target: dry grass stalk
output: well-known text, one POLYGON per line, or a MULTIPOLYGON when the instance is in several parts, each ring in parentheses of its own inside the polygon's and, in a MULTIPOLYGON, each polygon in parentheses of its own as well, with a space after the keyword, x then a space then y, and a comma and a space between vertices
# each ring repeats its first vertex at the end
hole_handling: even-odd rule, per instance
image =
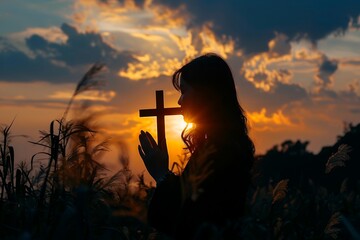
POLYGON ((324 231, 325 235, 329 236, 333 239, 338 239, 338 235, 341 231, 341 230, 338 226, 340 223, 341 212, 337 212, 333 214, 329 220, 328 224, 326 226, 324 231))
POLYGON ((106 66, 104 64, 96 63, 85 73, 85 74, 77 85, 77 86, 68 104, 63 116, 63 120, 64 118, 65 120, 72 103, 77 95, 83 92, 95 89, 99 88, 98 87, 103 85, 103 82, 96 78, 95 79, 96 75, 106 66))
POLYGON ((345 162, 349 160, 350 158, 348 154, 352 151, 351 147, 345 144, 341 144, 343 145, 340 145, 337 151, 337 152, 332 155, 331 155, 326 164, 326 168, 325 172, 328 173, 330 173, 334 168, 339 167, 343 167, 345 166, 345 162))
POLYGON ((284 199, 287 193, 287 191, 289 179, 284 179, 280 181, 279 181, 275 187, 272 194, 273 195, 273 199, 272 204, 281 200, 284 199))

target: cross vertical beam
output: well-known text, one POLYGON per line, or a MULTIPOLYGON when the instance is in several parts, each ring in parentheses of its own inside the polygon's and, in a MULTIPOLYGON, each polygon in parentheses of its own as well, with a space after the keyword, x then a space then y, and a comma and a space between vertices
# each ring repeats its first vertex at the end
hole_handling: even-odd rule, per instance
POLYGON ((160 146, 163 141, 165 141, 165 116, 168 115, 181 115, 181 109, 180 107, 174 108, 164 108, 164 95, 162 90, 157 90, 156 93, 156 108, 154 109, 140 109, 139 112, 140 117, 150 117, 154 116, 157 117, 157 131, 158 145, 160 146))
POLYGON ((156 108, 158 112, 157 117, 157 131, 158 141, 158 145, 162 144, 162 142, 165 138, 165 126, 164 99, 163 91, 156 91, 156 108))

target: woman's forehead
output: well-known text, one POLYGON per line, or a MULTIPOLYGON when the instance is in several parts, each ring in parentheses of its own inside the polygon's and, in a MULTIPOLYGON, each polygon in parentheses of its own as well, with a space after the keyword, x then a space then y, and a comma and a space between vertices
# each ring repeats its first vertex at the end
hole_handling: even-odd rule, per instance
POLYGON ((190 87, 190 85, 186 82, 187 81, 183 79, 185 78, 180 77, 180 88, 185 89, 190 87))

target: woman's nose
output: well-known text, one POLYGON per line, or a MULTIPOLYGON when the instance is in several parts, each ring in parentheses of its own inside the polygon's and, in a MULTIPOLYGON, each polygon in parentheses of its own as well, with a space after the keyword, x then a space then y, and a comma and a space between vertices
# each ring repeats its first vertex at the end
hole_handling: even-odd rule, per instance
POLYGON ((181 95, 178 101, 178 105, 180 105, 181 107, 183 99, 183 95, 181 95))

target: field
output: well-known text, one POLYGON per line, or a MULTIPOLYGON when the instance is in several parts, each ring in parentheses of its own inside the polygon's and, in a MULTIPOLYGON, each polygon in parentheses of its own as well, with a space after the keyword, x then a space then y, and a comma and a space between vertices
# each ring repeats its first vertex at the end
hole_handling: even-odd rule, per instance
MULTIPOLYGON (((73 99, 77 94, 97 86, 91 79, 103 66, 95 64, 78 85, 63 117, 50 123, 48 132, 43 132, 39 141, 32 144, 43 146, 46 150, 31 157, 31 162, 15 165, 15 153, 20 150, 10 144, 12 124, 4 125, 1 129, 0 188, 0 239, 169 239, 146 224, 147 203, 155 187, 146 183, 142 175, 135 176, 129 167, 129 160, 125 155, 120 160, 123 168, 113 176, 108 176, 106 166, 98 161, 104 152, 108 150, 108 141, 100 138, 95 123, 96 114, 77 114, 78 118, 68 120, 67 115, 73 99)), ((346 124, 343 133, 332 146, 326 146, 317 155, 307 151, 308 142, 289 140, 275 146, 265 154, 257 157, 252 172, 253 182, 249 192, 245 216, 221 229, 208 225, 199 229, 198 239, 360 239, 360 184, 358 172, 360 168, 360 125, 346 124)))

